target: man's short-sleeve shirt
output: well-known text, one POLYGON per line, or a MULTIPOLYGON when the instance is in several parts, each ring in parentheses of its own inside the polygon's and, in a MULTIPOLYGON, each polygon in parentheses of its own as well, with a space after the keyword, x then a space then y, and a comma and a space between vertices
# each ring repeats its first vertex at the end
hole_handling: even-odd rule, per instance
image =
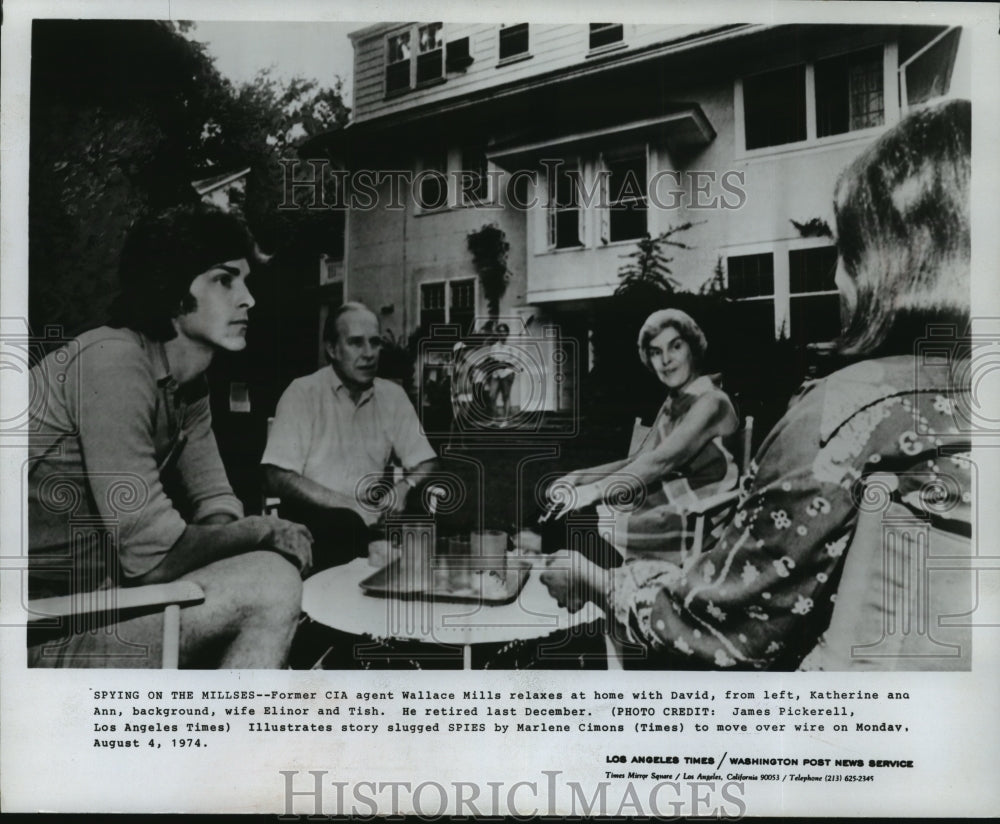
MULTIPOLYGON (((377 378, 356 403, 351 399, 348 389, 331 366, 291 382, 279 401, 262 462, 297 473, 335 492, 355 496, 363 479, 383 472, 394 458, 408 471, 437 456, 422 431, 414 409, 403 389, 393 382, 377 378)), ((374 522, 378 514, 365 512, 366 520, 374 522)))

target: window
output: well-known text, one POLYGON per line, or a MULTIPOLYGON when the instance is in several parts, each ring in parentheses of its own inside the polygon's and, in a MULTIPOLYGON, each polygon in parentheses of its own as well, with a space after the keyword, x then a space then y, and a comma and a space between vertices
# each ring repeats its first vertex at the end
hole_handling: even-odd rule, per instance
POLYGON ((746 78, 743 83, 743 93, 746 145, 747 150, 806 140, 805 79, 805 66, 795 66, 746 78))
POLYGON ((475 319, 476 301, 475 279, 464 279, 420 284, 420 327, 429 330, 433 324, 455 324, 459 326, 459 333, 463 336, 471 333, 475 319))
POLYGON ((445 54, 442 23, 419 24, 409 30, 386 37, 386 95, 401 92, 419 85, 441 79, 444 75, 445 54), (416 45, 416 59, 412 60, 414 44, 416 45))
POLYGON ((527 54, 529 50, 529 34, 528 23, 522 23, 501 28, 499 34, 499 59, 502 61, 527 54))
POLYGON ((623 25, 612 23, 591 23, 589 27, 589 48, 591 51, 614 44, 623 42, 623 25))
POLYGON ((448 322, 459 325, 459 335, 464 336, 472 333, 475 320, 476 307, 475 302, 475 282, 472 278, 467 280, 451 281, 449 285, 450 290, 448 312, 448 322))
POLYGON ((386 92, 390 93, 410 88, 410 58, 411 52, 409 31, 388 38, 387 60, 386 67, 386 92))
POLYGON ((611 160, 606 163, 608 174, 608 196, 607 200, 609 208, 607 238, 610 242, 640 238, 647 234, 647 167, 645 152, 639 154, 611 160))
POLYGON ((582 233, 581 229, 582 213, 579 203, 580 169, 576 161, 568 161, 549 168, 548 181, 548 248, 576 248, 582 245, 582 233))
POLYGON ((429 283, 421 284, 421 299, 420 322, 421 326, 428 329, 434 324, 442 324, 447 322, 446 283, 429 283))
POLYGON ((882 48, 877 48, 820 61, 815 64, 815 77, 817 120, 817 136, 822 137, 882 125, 884 118, 882 48))
POLYGON ((442 24, 438 22, 418 27, 418 51, 416 71, 416 83, 420 84, 443 77, 444 57, 444 46, 442 24))
POLYGON ((789 275, 790 297, 789 316, 790 336, 796 343, 806 343, 835 340, 840 330, 840 301, 835 279, 837 264, 837 252, 834 246, 821 247, 789 251, 789 275))
POLYGON ((488 168, 485 150, 481 145, 463 147, 461 158, 461 169, 462 173, 461 182, 461 200, 464 205, 475 206, 488 203, 490 199, 488 168))
MULTIPOLYGON (((895 64, 895 44, 888 44, 742 78, 742 99, 744 148, 752 150, 823 138, 886 125, 889 117, 884 85, 884 69, 887 59, 895 64)), ((897 110, 893 107, 891 114, 894 118, 897 110)))
POLYGON ((903 41, 900 45, 900 78, 903 103, 908 107, 916 105, 948 93, 951 87, 961 33, 961 29, 953 28, 939 35, 927 44, 922 39, 914 40, 903 33, 903 41))
POLYGON ((739 303, 739 310, 744 322, 741 332, 754 336, 773 337, 775 331, 774 272, 773 253, 731 256, 727 260, 728 281, 727 290, 730 298, 739 303))
MULTIPOLYGON (((734 334, 772 337, 776 334, 801 344, 831 341, 838 336, 840 329, 840 298, 835 283, 837 253, 834 245, 793 248, 779 243, 774 252, 730 256, 727 260, 727 294, 736 304, 740 327, 734 334)), ((790 245, 801 247, 800 240, 790 245)))

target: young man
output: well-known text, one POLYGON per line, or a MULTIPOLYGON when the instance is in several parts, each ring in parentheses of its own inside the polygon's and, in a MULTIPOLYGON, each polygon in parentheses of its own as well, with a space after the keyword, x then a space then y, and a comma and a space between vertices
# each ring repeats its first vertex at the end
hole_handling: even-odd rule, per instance
MULTIPOLYGON (((184 608, 181 615, 181 666, 270 669, 284 665, 301 607, 301 577, 311 564, 311 537, 303 526, 278 519, 245 516, 229 485, 212 432, 206 373, 215 352, 245 349, 249 309, 255 304, 246 283, 254 242, 236 218, 201 205, 175 207, 130 229, 121 260, 121 292, 112 309, 112 324, 87 332, 41 361, 31 372, 34 394, 44 402, 36 406, 28 472, 30 589, 34 597, 187 579, 196 582, 205 593, 204 603, 184 608)), ((111 614, 114 633, 106 623, 82 631, 29 632, 29 666, 158 666, 162 615, 123 613, 111 614)))
POLYGON ((317 567, 346 560, 366 550, 367 528, 381 517, 378 507, 362 499, 367 480, 384 472, 393 456, 401 463, 405 474, 383 501, 382 513, 402 513, 412 492, 435 466, 435 454, 421 430, 415 410, 400 386, 376 377, 382 340, 377 317, 362 303, 346 303, 330 314, 324 328, 324 342, 330 366, 292 382, 280 399, 262 461, 268 490, 282 499, 282 514, 308 525, 316 539, 317 567))

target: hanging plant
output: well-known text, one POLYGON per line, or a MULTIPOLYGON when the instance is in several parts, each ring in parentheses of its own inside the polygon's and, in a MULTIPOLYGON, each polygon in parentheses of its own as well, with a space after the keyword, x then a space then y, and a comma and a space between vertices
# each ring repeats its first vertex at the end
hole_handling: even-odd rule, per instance
POLYGON ((507 267, 507 258, 510 247, 503 230, 493 223, 489 223, 467 234, 467 243, 473 259, 473 264, 481 283, 490 318, 495 319, 499 316, 500 302, 511 276, 507 267))

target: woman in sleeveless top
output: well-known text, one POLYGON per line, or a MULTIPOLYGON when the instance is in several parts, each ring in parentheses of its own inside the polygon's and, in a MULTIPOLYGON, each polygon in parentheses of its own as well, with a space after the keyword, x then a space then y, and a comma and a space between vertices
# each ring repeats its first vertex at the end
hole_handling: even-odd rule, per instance
POLYGON ((572 472, 553 483, 549 489, 550 502, 562 504, 567 511, 605 502, 632 501, 631 511, 616 519, 614 543, 626 557, 652 557, 679 560, 683 527, 681 509, 694 500, 733 488, 737 481, 737 468, 721 439, 737 431, 738 417, 727 395, 701 369, 707 345, 702 329, 684 312, 672 308, 654 312, 642 326, 638 339, 639 357, 667 388, 667 397, 646 437, 632 454, 622 460, 572 472))

